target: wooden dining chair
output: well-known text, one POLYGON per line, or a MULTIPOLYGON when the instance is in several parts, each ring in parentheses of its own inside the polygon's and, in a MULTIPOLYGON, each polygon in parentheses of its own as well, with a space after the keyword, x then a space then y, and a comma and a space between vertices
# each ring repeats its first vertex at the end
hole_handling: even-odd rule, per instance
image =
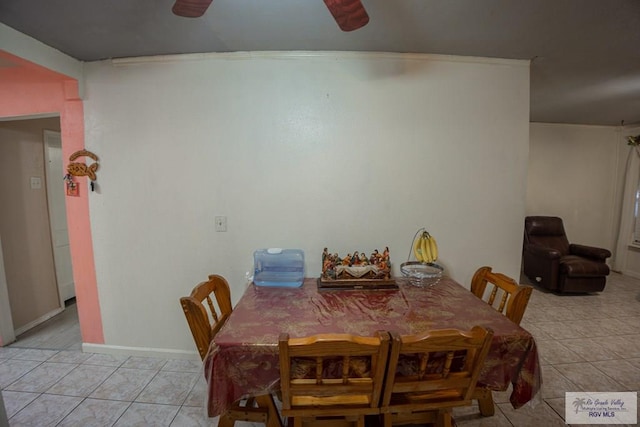
MULTIPOLYGON (((209 280, 201 283, 194 287, 190 295, 179 299, 200 356, 203 361, 206 356, 211 342, 219 330, 225 323, 232 311, 232 307, 229 284, 225 278, 219 275, 209 275, 209 280)), ((220 416, 218 427, 233 427, 236 421, 246 421, 263 423, 267 426, 281 426, 277 409, 271 395, 264 395, 236 401, 230 409, 220 416)))
POLYGON ((209 348, 210 343, 217 332, 224 324, 232 311, 232 307, 229 284, 224 277, 217 275, 209 275, 209 280, 201 283, 194 287, 190 295, 179 299, 188 323, 193 336, 198 351, 202 360, 204 360, 209 348))
POLYGON ((519 325, 522 319, 528 304, 533 288, 530 286, 520 285, 513 279, 501 273, 492 272, 492 267, 485 266, 478 269, 473 276, 471 284, 471 292, 476 296, 484 301, 515 323, 519 325))
POLYGON ((293 427, 316 426, 340 427, 349 426, 365 427, 365 415, 379 415, 379 405, 389 349, 389 335, 385 332, 378 332, 374 337, 365 337, 346 334, 328 334, 297 338, 290 338, 288 334, 281 334, 279 338, 279 350, 282 403, 281 414, 293 420, 293 427))
POLYGON ((476 326, 469 331, 461 331, 453 329, 431 331, 421 336, 409 335, 403 336, 391 331, 391 348, 380 411, 382 415, 384 427, 390 427, 396 425, 433 423, 440 427, 450 427, 452 423, 451 409, 460 406, 470 406, 478 378, 491 344, 493 331, 476 326))
MULTIPOLYGON (((506 316, 510 320, 519 325, 525 313, 533 288, 530 286, 520 285, 513 279, 501 273, 492 272, 492 267, 485 266, 478 269, 473 276, 471 284, 471 292, 476 296, 486 302, 495 309, 506 316)), ((495 410, 493 396, 491 390, 479 386, 474 393, 474 399, 478 400, 479 408, 482 415, 487 416, 494 416, 495 410)))

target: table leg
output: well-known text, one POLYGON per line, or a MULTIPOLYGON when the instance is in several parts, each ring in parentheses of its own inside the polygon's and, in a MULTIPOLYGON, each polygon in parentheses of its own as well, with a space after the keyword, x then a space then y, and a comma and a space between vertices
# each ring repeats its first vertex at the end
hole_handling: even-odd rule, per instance
POLYGON ((475 389, 473 397, 477 399, 481 415, 486 416, 493 416, 495 413, 495 407, 491 390, 483 387, 479 387, 475 389))

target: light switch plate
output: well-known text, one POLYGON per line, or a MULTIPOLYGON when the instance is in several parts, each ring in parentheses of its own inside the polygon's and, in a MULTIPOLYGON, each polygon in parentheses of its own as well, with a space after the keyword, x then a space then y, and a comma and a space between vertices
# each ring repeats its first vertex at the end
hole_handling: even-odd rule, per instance
POLYGON ((227 230, 227 217, 225 216, 216 216, 215 219, 215 228, 216 232, 226 232, 227 230))
POLYGON ((42 187, 42 181, 40 177, 31 177, 30 180, 30 185, 31 189, 41 189, 42 187))

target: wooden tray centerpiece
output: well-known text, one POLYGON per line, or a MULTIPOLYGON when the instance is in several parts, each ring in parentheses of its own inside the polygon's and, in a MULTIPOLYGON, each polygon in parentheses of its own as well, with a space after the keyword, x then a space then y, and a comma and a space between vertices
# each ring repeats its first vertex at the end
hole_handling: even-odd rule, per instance
POLYGON ((322 274, 318 281, 318 289, 397 289, 397 284, 391 276, 391 267, 389 250, 386 246, 382 253, 375 249, 368 257, 365 252, 354 251, 341 258, 338 253, 331 254, 325 247, 322 254, 322 274))

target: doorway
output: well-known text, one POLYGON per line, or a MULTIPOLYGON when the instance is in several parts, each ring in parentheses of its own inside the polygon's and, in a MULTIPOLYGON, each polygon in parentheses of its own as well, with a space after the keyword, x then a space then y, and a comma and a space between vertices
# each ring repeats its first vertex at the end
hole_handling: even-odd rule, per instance
POLYGON ((65 299, 73 298, 74 292, 70 256, 64 254, 65 248, 68 253, 68 235, 66 231, 66 214, 60 207, 64 208, 64 194, 55 194, 56 189, 54 175, 62 182, 62 159, 59 133, 60 121, 58 117, 4 121, 0 122, 0 148, 2 155, 0 177, 0 207, 0 231, 3 247, 3 265, 13 326, 17 337, 65 311, 65 299), (58 283, 65 284, 67 289, 58 289, 58 283), (49 142, 50 150, 46 147, 45 138, 49 142))
MULTIPOLYGON (((82 64, 51 49, 39 49, 29 54, 29 59, 22 58, 11 51, 27 52, 31 50, 21 40, 21 36, 16 32, 18 38, 9 43, 10 51, 0 49, 0 61, 7 67, 0 67, 0 90, 3 94, 0 98, 0 122, 26 118, 57 117, 63 139, 63 152, 66 156, 84 148, 84 104, 81 91, 83 77, 82 64)), ((99 298, 94 256, 89 208, 89 194, 81 192, 78 198, 66 199, 67 214, 73 225, 69 232, 75 284, 78 295, 77 308, 83 344, 104 344, 103 323, 99 298)), ((6 332, 14 329, 9 311, 3 309, 3 289, 6 289, 6 282, 0 274, 0 345, 11 343, 14 337, 6 332)), ((0 231, 0 238, 4 245, 4 237, 0 231)), ((28 46, 33 41, 25 39, 28 46)))

